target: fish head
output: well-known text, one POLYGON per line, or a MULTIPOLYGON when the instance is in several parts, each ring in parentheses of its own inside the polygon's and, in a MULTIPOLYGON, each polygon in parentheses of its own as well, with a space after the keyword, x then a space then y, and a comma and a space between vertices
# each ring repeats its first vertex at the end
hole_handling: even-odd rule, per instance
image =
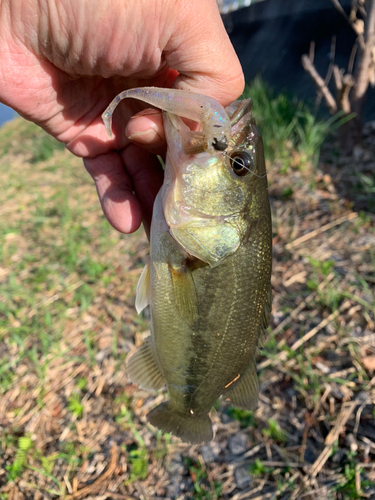
POLYGON ((250 225, 260 216, 255 208, 254 199, 257 195, 257 191, 267 185, 262 139, 251 112, 251 100, 235 102, 226 109, 231 118, 231 137, 227 148, 223 151, 212 154, 205 152, 194 154, 185 154, 183 145, 185 128, 176 124, 176 116, 172 119, 165 114, 165 125, 168 148, 164 185, 161 193, 165 220, 174 239, 191 255, 214 267, 237 250, 248 234, 250 225))

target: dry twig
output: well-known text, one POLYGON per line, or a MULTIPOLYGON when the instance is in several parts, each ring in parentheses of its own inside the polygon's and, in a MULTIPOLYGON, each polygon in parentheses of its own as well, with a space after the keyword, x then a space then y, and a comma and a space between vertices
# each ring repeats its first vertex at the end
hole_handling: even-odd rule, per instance
POLYGON ((107 469, 98 479, 88 486, 84 487, 77 491, 66 497, 65 500, 74 500, 82 498, 90 494, 94 493, 98 491, 98 489, 102 487, 104 482, 110 478, 116 470, 117 460, 117 445, 113 442, 111 450, 111 456, 109 465, 107 469))
POLYGON ((358 212, 352 212, 329 223, 311 232, 304 235, 289 243, 284 247, 289 250, 300 244, 305 242, 313 238, 319 234, 328 230, 347 221, 353 220, 358 217, 358 212))
POLYGON ((325 444, 326 445, 324 449, 312 466, 309 472, 309 476, 316 477, 328 459, 331 453, 332 448, 340 433, 342 429, 352 414, 355 407, 359 404, 358 401, 351 401, 351 402, 343 404, 339 415, 334 426, 326 437, 325 444))

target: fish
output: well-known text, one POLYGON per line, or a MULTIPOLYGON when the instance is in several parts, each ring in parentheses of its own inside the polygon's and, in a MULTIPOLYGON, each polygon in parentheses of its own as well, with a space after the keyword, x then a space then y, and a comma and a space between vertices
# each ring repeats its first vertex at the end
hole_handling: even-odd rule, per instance
POLYGON ((268 326, 271 308, 272 225, 262 138, 252 115, 252 99, 237 101, 224 108, 211 97, 186 91, 148 87, 127 90, 118 95, 102 115, 109 133, 113 112, 122 98, 136 98, 162 109, 167 145, 167 151, 163 184, 155 200, 151 225, 149 260, 142 272, 137 288, 136 307, 138 313, 149 305, 151 316, 151 334, 137 351, 127 358, 126 367, 130 380, 144 390, 157 391, 167 386, 169 399, 150 411, 147 418, 152 425, 189 443, 201 443, 213 440, 213 428, 209 413, 220 396, 234 406, 253 411, 258 405, 259 387, 255 358, 257 347, 268 326), (192 131, 185 123, 183 117, 200 123, 199 130, 192 131))

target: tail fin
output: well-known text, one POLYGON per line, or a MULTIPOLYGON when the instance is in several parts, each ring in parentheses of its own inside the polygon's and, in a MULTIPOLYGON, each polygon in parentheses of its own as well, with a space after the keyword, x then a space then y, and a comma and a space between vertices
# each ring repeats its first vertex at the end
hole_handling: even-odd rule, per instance
POLYGON ((213 438, 213 434, 211 421, 208 415, 201 416, 189 415, 182 415, 172 408, 169 402, 159 405, 148 414, 148 421, 154 426, 166 432, 170 432, 184 441, 189 443, 196 444, 209 441, 213 438))

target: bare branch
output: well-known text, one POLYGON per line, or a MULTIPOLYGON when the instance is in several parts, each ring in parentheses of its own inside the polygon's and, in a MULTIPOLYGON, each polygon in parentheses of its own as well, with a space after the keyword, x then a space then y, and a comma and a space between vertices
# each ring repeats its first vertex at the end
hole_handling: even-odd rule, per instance
POLYGON ((336 9, 340 12, 347 21, 347 22, 351 24, 350 18, 349 17, 346 13, 342 6, 338 0, 331 0, 336 9))
POLYGON ((348 114, 352 111, 349 96, 350 91, 354 84, 354 79, 352 75, 347 74, 343 76, 342 81, 342 88, 341 88, 339 93, 338 94, 338 99, 339 108, 343 110, 346 114, 348 114))
POLYGON ((335 84, 337 91, 341 91, 341 90, 343 86, 343 70, 340 70, 338 66, 336 65, 334 65, 333 70, 333 72, 335 84))
POLYGON ((354 63, 358 48, 358 44, 356 43, 355 43, 352 48, 348 65, 348 73, 351 74, 353 73, 354 63))
POLYGON ((332 77, 332 76, 334 64, 336 45, 336 36, 333 36, 331 40, 330 57, 330 62, 324 82, 327 87, 332 77))
POLYGON ((375 45, 375 0, 366 0, 366 8, 367 12, 365 24, 364 43, 365 46, 362 52, 355 76, 356 83, 354 89, 355 99, 362 99, 366 93, 369 83, 370 73, 370 69, 372 61, 372 55, 375 45))
POLYGON ((329 108, 331 113, 335 113, 337 110, 337 105, 335 100, 333 96, 322 78, 316 70, 313 64, 307 55, 303 55, 301 61, 302 59, 302 64, 305 70, 309 73, 311 77, 314 81, 317 86, 319 91, 323 96, 329 108))
POLYGON ((352 5, 350 15, 348 16, 339 1, 340 0, 331 0, 331 1, 335 7, 346 20, 350 25, 358 37, 358 42, 364 50, 364 41, 363 36, 361 32, 361 28, 363 25, 363 21, 357 18, 357 14, 358 8, 357 4, 355 0, 352 1, 352 5))

